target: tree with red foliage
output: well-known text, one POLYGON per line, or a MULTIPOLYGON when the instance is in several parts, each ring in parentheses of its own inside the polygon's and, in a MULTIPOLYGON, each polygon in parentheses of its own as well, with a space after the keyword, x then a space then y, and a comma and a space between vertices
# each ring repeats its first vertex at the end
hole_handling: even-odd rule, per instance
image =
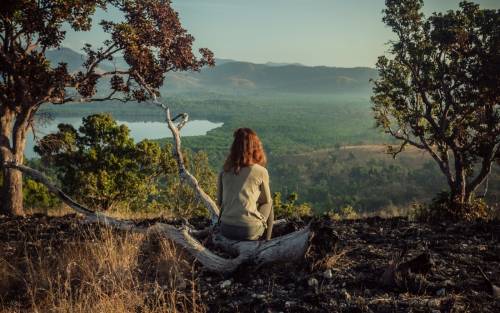
MULTIPOLYGON (((209 49, 200 49, 198 58, 192 48, 194 38, 182 27, 177 12, 173 9, 169 0, 71 0, 65 1, 43 0, 3 0, 0 10, 0 161, 22 164, 27 135, 35 120, 35 115, 42 105, 111 100, 130 101, 146 101, 152 97, 151 91, 158 95, 166 74, 171 71, 200 70, 204 65, 214 65, 213 54, 209 49), (65 63, 51 64, 45 55, 48 50, 60 47, 66 35, 63 25, 68 24, 75 32, 88 31, 92 28, 92 17, 97 9, 107 10, 112 7, 119 9, 123 14, 123 21, 102 20, 100 24, 104 32, 110 35, 99 48, 86 44, 83 48, 86 54, 81 70, 71 73, 65 63), (123 56, 128 65, 128 69, 100 70, 99 64, 111 61, 117 56, 123 56), (95 91, 99 80, 110 82, 109 94, 101 95, 95 91)), ((1 212, 12 215, 23 215, 22 190, 22 173, 16 170, 2 166, 3 178, 1 212)))

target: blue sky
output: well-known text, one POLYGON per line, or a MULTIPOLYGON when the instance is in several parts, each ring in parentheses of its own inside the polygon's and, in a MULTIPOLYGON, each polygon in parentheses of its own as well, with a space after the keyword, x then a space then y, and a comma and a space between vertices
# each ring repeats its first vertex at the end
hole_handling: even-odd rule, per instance
MULTIPOLYGON (((381 22, 385 0, 173 0, 173 6, 179 13, 183 26, 196 38, 195 47, 206 47, 211 49, 218 58, 227 58, 258 63, 273 62, 300 63, 307 65, 320 65, 346 67, 363 66, 373 67, 378 56, 384 54, 387 49, 386 43, 392 38, 391 31, 381 22)), ((69 32, 64 45, 79 51, 85 41, 97 46, 106 38, 98 25, 92 32, 73 34, 69 32)), ((457 8, 460 0, 426 0, 424 10, 426 14, 437 11, 443 11, 457 8)), ((116 11, 111 10, 107 12, 97 12, 95 22, 104 19, 117 19, 119 15, 116 11)), ((500 0, 475 0, 484 8, 500 9, 500 0)))

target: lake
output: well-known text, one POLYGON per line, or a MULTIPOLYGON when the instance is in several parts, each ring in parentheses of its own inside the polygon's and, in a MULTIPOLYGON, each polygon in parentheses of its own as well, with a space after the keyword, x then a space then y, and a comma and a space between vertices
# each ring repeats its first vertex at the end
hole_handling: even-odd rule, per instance
MULTIPOLYGON (((144 139, 156 139, 168 137, 171 137, 171 133, 167 126, 166 122, 150 121, 128 121, 125 119, 118 119, 117 124, 125 124, 130 130, 131 137, 133 137, 135 142, 138 142, 144 139)), ((82 121, 82 117, 55 117, 51 122, 38 123, 36 134, 38 138, 40 138, 50 133, 57 132, 57 125, 61 123, 70 124, 77 129, 81 126, 82 121)), ((181 136, 192 136, 205 135, 208 131, 222 126, 224 123, 216 123, 206 120, 191 120, 181 129, 181 136)), ((39 157, 33 150, 35 144, 34 141, 33 133, 29 131, 25 151, 25 155, 28 159, 30 158, 39 157)))

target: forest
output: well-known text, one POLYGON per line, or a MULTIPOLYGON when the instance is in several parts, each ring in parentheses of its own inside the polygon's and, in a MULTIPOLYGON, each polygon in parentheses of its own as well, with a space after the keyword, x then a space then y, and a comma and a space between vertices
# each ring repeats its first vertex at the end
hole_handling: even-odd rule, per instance
MULTIPOLYGON (((446 190, 446 183, 437 165, 428 155, 415 149, 409 149, 394 159, 387 152, 387 146, 397 144, 394 139, 375 128, 368 95, 336 94, 311 95, 307 94, 275 94, 271 96, 238 96, 230 94, 177 94, 166 99, 177 112, 189 112, 192 119, 207 119, 214 122, 224 122, 223 126, 209 131, 206 135, 183 137, 184 146, 196 152, 207 153, 210 170, 215 173, 219 172, 228 153, 233 131, 239 127, 250 127, 256 130, 261 137, 268 155, 272 191, 281 193, 285 197, 292 193, 298 194, 297 204, 308 204, 314 212, 319 213, 351 206, 360 214, 389 213, 397 215, 408 213, 413 205, 430 202, 437 192, 446 190)), ((58 107, 50 107, 41 111, 54 116, 81 116, 96 112, 109 112, 115 117, 129 120, 162 121, 161 111, 154 106, 131 103, 72 104, 58 107)), ((487 186, 483 186, 482 194, 491 206, 498 207, 500 194, 500 168, 495 164, 487 186)), ((157 141, 163 145, 171 140, 167 138, 157 141)))

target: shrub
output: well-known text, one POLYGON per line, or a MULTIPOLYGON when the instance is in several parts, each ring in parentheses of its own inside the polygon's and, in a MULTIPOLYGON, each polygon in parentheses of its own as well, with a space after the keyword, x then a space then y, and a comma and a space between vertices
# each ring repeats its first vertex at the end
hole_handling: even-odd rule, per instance
POLYGON ((467 206, 459 210, 453 207, 450 198, 450 193, 444 191, 437 194, 437 196, 428 204, 415 204, 411 211, 410 218, 414 219, 418 221, 429 222, 465 220, 469 221, 481 219, 493 219, 495 215, 495 210, 487 205, 483 198, 473 197, 467 206))
POLYGON ((352 206, 348 205, 346 206, 328 211, 326 213, 329 218, 333 220, 354 219, 360 218, 359 217, 358 212, 352 206))
POLYGON ((286 202, 282 202, 282 196, 280 192, 275 192, 273 195, 273 206, 275 218, 292 218, 303 217, 312 215, 312 210, 309 204, 305 203, 301 204, 295 204, 298 199, 298 194, 294 192, 287 196, 286 202))

